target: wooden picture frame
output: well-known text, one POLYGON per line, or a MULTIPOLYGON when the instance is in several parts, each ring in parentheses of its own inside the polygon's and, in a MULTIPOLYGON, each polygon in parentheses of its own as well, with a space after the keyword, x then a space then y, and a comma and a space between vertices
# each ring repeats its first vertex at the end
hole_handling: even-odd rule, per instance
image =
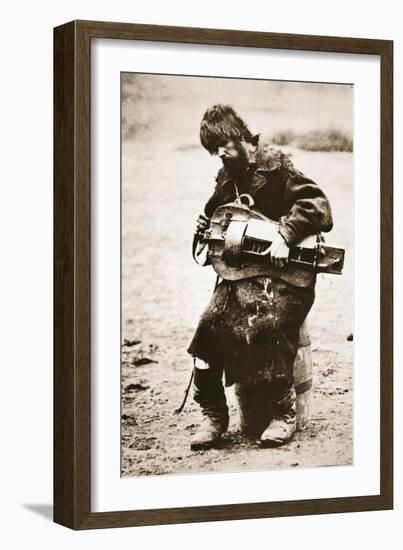
POLYGON ((393 42, 382 40, 299 35, 85 21, 73 21, 54 29, 54 349, 54 521, 73 529, 101 528, 239 519, 391 509, 393 505, 393 378, 392 367, 393 331, 393 284, 392 273, 393 251, 392 218, 393 196, 393 42), (322 52, 350 53, 380 56, 381 76, 381 137, 380 227, 381 235, 381 320, 381 395, 380 494, 362 496, 289 501, 104 512, 91 513, 91 413, 91 373, 90 368, 91 346, 91 265, 90 120, 91 40, 95 38, 108 38, 124 40, 136 40, 322 52))

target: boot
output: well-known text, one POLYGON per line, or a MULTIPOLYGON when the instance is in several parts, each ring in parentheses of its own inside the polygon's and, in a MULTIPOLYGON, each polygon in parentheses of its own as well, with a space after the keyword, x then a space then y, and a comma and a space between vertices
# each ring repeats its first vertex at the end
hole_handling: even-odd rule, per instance
POLYGON ((267 420, 270 416, 271 410, 268 395, 268 386, 265 382, 255 383, 239 382, 235 384, 234 388, 238 403, 240 421, 239 426, 242 433, 248 437, 254 439, 259 438, 262 433, 267 426, 267 420))
POLYGON ((290 441, 294 435, 296 430, 296 393, 293 385, 282 392, 275 392, 271 400, 272 410, 272 419, 269 425, 261 436, 260 441, 261 445, 269 447, 282 445, 290 441))
POLYGON ((200 404, 204 418, 198 430, 192 438, 190 446, 192 450, 208 449, 215 445, 228 427, 229 418, 224 389, 222 382, 222 372, 218 369, 213 368, 203 369, 194 368, 194 400, 200 404))

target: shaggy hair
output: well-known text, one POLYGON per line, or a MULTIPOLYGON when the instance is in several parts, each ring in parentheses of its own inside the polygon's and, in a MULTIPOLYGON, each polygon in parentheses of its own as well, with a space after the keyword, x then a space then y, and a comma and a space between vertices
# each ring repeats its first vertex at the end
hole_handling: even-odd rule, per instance
POLYGON ((212 154, 216 154, 219 146, 231 140, 242 140, 251 143, 256 144, 257 136, 253 136, 246 124, 238 115, 233 108, 229 105, 216 104, 209 108, 205 113, 201 122, 200 133, 200 139, 203 146, 206 149, 212 154))

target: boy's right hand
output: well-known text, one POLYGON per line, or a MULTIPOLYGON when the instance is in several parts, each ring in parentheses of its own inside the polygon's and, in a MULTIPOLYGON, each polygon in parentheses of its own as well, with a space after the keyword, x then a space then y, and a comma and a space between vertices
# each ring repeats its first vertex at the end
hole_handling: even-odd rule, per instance
POLYGON ((200 214, 197 219, 196 224, 196 228, 195 233, 199 234, 203 233, 208 229, 210 221, 210 218, 209 218, 203 214, 200 214))

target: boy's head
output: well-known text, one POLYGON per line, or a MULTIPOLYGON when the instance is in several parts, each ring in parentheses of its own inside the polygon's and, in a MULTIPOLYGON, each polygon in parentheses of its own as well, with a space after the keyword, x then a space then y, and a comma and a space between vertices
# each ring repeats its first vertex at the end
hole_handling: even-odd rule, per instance
POLYGON ((212 154, 219 154, 219 147, 231 142, 235 144, 243 141, 247 143, 255 144, 256 136, 253 136, 246 124, 238 115, 233 108, 229 105, 216 104, 209 108, 205 113, 201 122, 200 131, 200 139, 203 146, 212 154))
POLYGON ((203 117, 200 129, 200 137, 202 145, 213 155, 219 156, 227 170, 234 175, 245 172, 249 164, 249 155, 251 148, 254 149, 258 142, 258 136, 253 136, 246 124, 237 114, 233 108, 229 105, 216 104, 207 110, 203 117))

